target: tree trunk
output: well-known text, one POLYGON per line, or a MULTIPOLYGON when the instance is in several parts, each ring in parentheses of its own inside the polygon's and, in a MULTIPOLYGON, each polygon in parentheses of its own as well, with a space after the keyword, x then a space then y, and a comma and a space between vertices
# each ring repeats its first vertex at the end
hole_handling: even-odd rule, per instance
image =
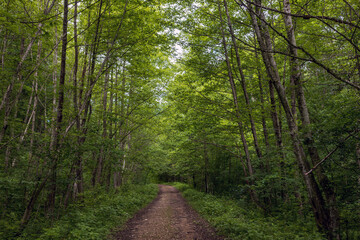
MULTIPOLYGON (((77 143, 79 149, 76 154, 76 173, 77 193, 82 193, 84 189, 83 186, 83 169, 82 164, 83 158, 81 148, 82 145, 86 140, 87 129, 86 124, 86 119, 88 118, 88 114, 90 102, 90 99, 84 101, 87 101, 84 108, 84 112, 85 113, 81 114, 81 107, 84 103, 83 102, 83 95, 85 88, 85 84, 86 74, 88 67, 88 62, 89 46, 87 43, 85 46, 84 60, 82 72, 80 80, 79 92, 78 97, 78 106, 76 120, 76 126, 78 127, 79 135, 77 139, 77 143)), ((91 13, 89 10, 88 19, 88 27, 90 27, 90 21, 91 13)), ((74 28, 74 36, 77 36, 77 28, 74 28)), ((76 8, 77 10, 77 5, 76 8)))
MULTIPOLYGON (((79 110, 79 105, 81 105, 81 98, 82 92, 78 94, 78 86, 77 77, 79 58, 79 51, 77 34, 77 16, 78 12, 77 10, 78 0, 75 0, 74 17, 74 37, 75 51, 74 74, 74 108, 76 116, 76 127, 78 132, 80 133, 81 131, 80 119, 79 110)), ((76 160, 75 165, 76 170, 75 171, 75 181, 74 186, 76 185, 76 189, 74 188, 73 195, 74 200, 78 194, 83 192, 83 188, 82 165, 82 155, 80 149, 82 142, 80 139, 82 137, 78 137, 77 146, 78 147, 76 160)), ((85 55, 87 55, 87 51, 86 49, 86 53, 85 55)), ((86 60, 86 56, 85 57, 85 62, 86 60)), ((82 83, 83 85, 83 80, 82 83)))
MULTIPOLYGON (((292 110, 287 98, 284 87, 281 82, 278 71, 275 59, 272 53, 272 44, 269 32, 265 23, 265 18, 263 12, 258 7, 255 13, 250 2, 247 5, 258 40, 261 49, 262 55, 269 77, 277 92, 284 110, 293 145, 293 150, 301 172, 305 182, 310 202, 312 206, 316 221, 320 229, 326 232, 329 232, 329 226, 330 216, 329 211, 326 206, 318 185, 313 175, 306 175, 307 170, 309 170, 309 164, 306 159, 306 156, 299 138, 297 126, 292 114, 292 110), (256 17, 260 18, 260 22, 259 24, 256 17)), ((255 2, 257 6, 261 6, 261 1, 257 0, 255 2)))
POLYGON ((241 61, 235 35, 233 29, 231 20, 228 9, 227 2, 226 0, 223 0, 227 17, 227 21, 230 33, 236 56, 236 60, 238 69, 240 74, 240 80, 243 91, 244 96, 247 109, 250 121, 252 134, 253 136, 255 149, 257 154, 258 158, 262 158, 262 153, 259 146, 255 125, 252 114, 252 111, 248 94, 246 84, 245 78, 241 64, 241 61))
POLYGON ((100 0, 100 4, 98 12, 98 16, 97 21, 95 33, 93 45, 93 50, 91 56, 91 67, 90 71, 91 73, 90 77, 92 77, 92 73, 93 75, 95 69, 95 65, 97 53, 97 49, 99 42, 100 37, 99 36, 99 31, 101 19, 101 12, 102 8, 103 0, 100 0))
MULTIPOLYGON (((251 178, 253 177, 254 173, 250 157, 250 152, 249 154, 248 146, 243 129, 243 125, 241 119, 241 115, 237 97, 237 93, 235 84, 233 78, 232 71, 228 55, 224 29, 223 28, 222 23, 223 21, 221 11, 220 2, 218 2, 218 6, 220 21, 220 25, 222 37, 222 44, 224 49, 225 59, 226 62, 229 81, 231 87, 233 100, 235 108, 237 120, 238 127, 245 154, 248 171, 249 177, 251 178)), ((256 195, 253 189, 249 185, 249 191, 251 198, 254 202, 254 203, 258 203, 258 200, 256 195)), ((249 182, 251 186, 253 183, 253 179, 252 179, 249 182)))
MULTIPOLYGON (((261 114, 263 130, 264 140, 265 145, 268 147, 270 146, 269 141, 268 131, 267 128, 265 116, 265 107, 264 92, 262 82, 263 81, 261 72, 259 68, 260 67, 257 67, 258 73, 258 78, 260 95, 261 109, 261 114)), ((258 59, 257 52, 258 51, 255 51, 256 55, 256 59, 258 59)))
POLYGON ((80 129, 80 119, 78 113, 79 109, 78 108, 78 85, 77 78, 79 58, 79 48, 78 44, 77 27, 77 10, 78 0, 75 0, 74 7, 74 45, 75 54, 73 76, 73 88, 74 86, 73 98, 74 112, 76 115, 76 125, 78 132, 80 129))
MULTIPOLYGON (((35 136, 36 118, 38 99, 39 96, 38 91, 38 74, 36 71, 35 75, 34 92, 35 93, 34 95, 32 115, 32 123, 30 140, 30 144, 29 161, 30 166, 34 166, 32 167, 36 169, 36 175, 38 175, 38 169, 39 167, 37 162, 35 160, 33 163, 32 158, 33 160, 33 155, 35 136)), ((39 40, 39 47, 37 57, 37 62, 40 61, 41 49, 41 43, 39 40)))
MULTIPOLYGON (((42 22, 38 24, 37 30, 34 37, 32 38, 31 39, 25 51, 20 51, 22 52, 19 63, 18 62, 17 67, 15 73, 15 74, 11 79, 11 81, 7 88, 0 105, 0 111, 4 108, 2 107, 8 106, 8 102, 13 89, 13 87, 16 81, 19 77, 23 64, 26 59, 31 51, 33 45, 38 36, 40 35, 42 31, 43 24, 42 22)), ((51 4, 48 4, 44 10, 44 15, 48 15, 51 11, 54 5, 56 0, 53 0, 51 4)))
MULTIPOLYGON (((261 108, 261 117, 263 130, 264 140, 266 146, 268 152, 270 147, 269 140, 269 136, 267 128, 266 120, 265 107, 265 103, 263 85, 263 78, 262 76, 260 63, 258 62, 259 58, 258 55, 258 51, 259 50, 255 49, 255 53, 256 63, 257 61, 256 67, 258 75, 258 80, 260 96, 261 108)), ((270 171, 270 167, 269 160, 270 159, 266 158, 266 171, 268 172, 270 171)), ((256 48, 256 36, 254 32, 254 44, 256 48)))
POLYGON ((203 146, 204 162, 204 183, 205 193, 209 193, 209 185, 208 172, 208 168, 209 162, 207 148, 205 140, 203 146))
MULTIPOLYGON (((360 170, 360 143, 357 143, 356 146, 356 151, 357 163, 360 170)), ((360 186, 360 175, 358 179, 358 183, 360 186)))
POLYGON ((60 147, 59 145, 60 141, 61 127, 63 119, 63 112, 65 84, 66 68, 66 59, 67 37, 68 15, 68 0, 64 0, 64 11, 63 22, 62 43, 61 62, 60 71, 59 86, 57 112, 56 127, 53 138, 53 142, 51 142, 50 148, 52 151, 52 158, 51 167, 52 171, 51 178, 51 191, 49 195, 48 202, 49 212, 52 212, 55 206, 55 201, 57 184, 56 180, 57 176, 57 166, 60 155, 59 151, 60 147))
MULTIPOLYGON (((17 67, 16 72, 5 92, 0 106, 0 112, 4 106, 4 113, 3 126, 0 132, 0 143, 2 143, 2 141, 9 126, 8 123, 9 123, 9 119, 11 112, 13 104, 11 101, 11 95, 15 83, 15 79, 21 81, 22 76, 20 71, 22 62, 20 62, 17 67)), ((25 48, 24 38, 23 37, 21 41, 20 52, 20 59, 24 58, 25 52, 24 54, 25 48)), ((28 45, 28 49, 32 47, 33 43, 32 41, 32 43, 28 45)), ((24 82, 22 81, 21 89, 20 93, 21 93, 24 82)))
MULTIPOLYGON (((51 130, 51 138, 50 145, 55 141, 54 137, 55 137, 56 128, 56 124, 57 106, 57 74, 58 74, 56 69, 58 58, 58 47, 56 47, 54 51, 53 62, 54 67, 53 76, 53 92, 52 107, 52 111, 51 130)), ((55 25, 55 38, 56 42, 58 38, 58 32, 57 25, 55 25)))
POLYGON ((3 72, 5 68, 5 57, 7 50, 7 30, 5 30, 3 42, 3 46, 1 52, 1 68, 3 72))
MULTIPOLYGON (((122 138, 122 134, 125 134, 125 124, 122 124, 126 121, 125 110, 125 94, 126 88, 125 90, 126 85, 125 66, 125 60, 123 63, 122 71, 121 90, 120 102, 118 105, 118 98, 116 95, 116 105, 117 107, 120 103, 120 111, 119 113, 121 120, 119 124, 119 128, 118 133, 119 137, 122 138)), ((121 156, 118 161, 117 166, 117 170, 114 174, 114 183, 115 187, 121 186, 122 182, 122 174, 125 168, 125 162, 126 164, 125 157, 125 140, 123 140, 119 143, 119 147, 122 152, 121 156)), ((116 84, 118 80, 116 78, 116 84)))
MULTIPOLYGON (((103 120, 102 124, 103 130, 102 139, 104 142, 107 136, 107 118, 106 120, 107 112, 107 94, 108 88, 109 72, 107 72, 105 76, 105 78, 103 90, 103 113, 102 120, 103 120)), ((97 166, 95 172, 93 183, 94 185, 99 184, 101 180, 101 176, 103 171, 105 158, 105 149, 103 143, 100 148, 100 152, 97 164, 95 165, 97 166)))
MULTIPOLYGON (((292 21, 291 13, 291 9, 289 0, 283 0, 284 8, 284 12, 288 14, 284 15, 285 23, 288 38, 290 42, 289 47, 292 58, 291 59, 291 78, 295 85, 296 91, 297 101, 302 123, 302 127, 304 132, 304 144, 306 145, 313 164, 317 163, 321 160, 318 153, 317 148, 315 147, 313 138, 311 130, 309 127, 310 123, 310 117, 306 102, 305 96, 301 81, 301 74, 300 65, 297 58, 298 56, 296 46, 296 41, 294 27, 292 21)), ((336 195, 332 186, 332 184, 325 174, 323 174, 321 165, 319 165, 316 172, 319 182, 326 197, 328 208, 329 208, 330 220, 328 228, 328 235, 329 239, 340 239, 340 235, 339 230, 340 224, 339 215, 336 204, 336 195)))
MULTIPOLYGON (((75 55, 74 53, 75 60, 74 58, 73 77, 73 88, 74 86, 73 95, 73 104, 74 112, 76 120, 76 129, 79 134, 80 132, 80 117, 78 113, 79 109, 78 108, 78 90, 77 75, 78 71, 79 51, 77 33, 77 6, 78 2, 75 0, 74 7, 74 47, 75 55)), ((69 202, 70 197, 72 191, 74 198, 78 194, 79 190, 78 183, 79 179, 78 178, 78 170, 81 166, 81 162, 82 158, 79 154, 80 150, 79 140, 77 143, 74 164, 70 171, 70 180, 65 194, 64 201, 64 206, 67 207, 69 202)))
POLYGON ((23 229, 24 227, 28 222, 30 218, 32 210, 43 188, 44 188, 49 176, 45 176, 41 183, 38 183, 34 190, 32 194, 29 202, 25 210, 25 211, 21 220, 21 228, 23 229))
MULTIPOLYGON (((18 114, 18 104, 20 97, 22 94, 23 89, 25 82, 23 79, 21 82, 21 84, 17 94, 15 98, 12 102, 7 104, 5 107, 4 125, 0 137, 0 143, 4 136, 5 138, 5 131, 10 127, 8 123, 9 117, 10 119, 11 110, 13 110, 13 119, 16 119, 18 114)), ((9 145, 8 145, 6 150, 5 157, 5 167, 6 165, 5 172, 10 162, 11 148, 13 148, 9 145)), ((41 41, 38 42, 38 47, 37 58, 36 63, 39 60, 41 51, 41 41)), ((24 49, 24 42, 22 41, 20 53, 20 55, 23 53, 24 49)), ((11 128, 11 134, 10 134, 12 139, 15 137, 14 132, 14 128, 11 128)), ((11 167, 14 167, 16 163, 16 159, 14 157, 12 160, 11 167)), ((20 72, 18 75, 18 79, 21 80, 22 76, 20 72)), ((37 77, 36 75, 35 78, 37 77)))

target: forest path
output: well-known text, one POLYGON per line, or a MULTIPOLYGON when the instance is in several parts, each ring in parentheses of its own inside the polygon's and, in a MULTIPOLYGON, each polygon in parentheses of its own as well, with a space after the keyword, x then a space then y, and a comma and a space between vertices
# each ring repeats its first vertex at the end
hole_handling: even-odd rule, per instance
POLYGON ((223 238, 217 236, 215 232, 204 219, 201 218, 186 202, 177 189, 171 186, 163 185, 159 185, 159 192, 157 198, 145 208, 140 211, 131 219, 127 223, 122 231, 113 234, 111 239, 124 240, 171 240, 175 239, 188 240, 219 240, 223 238))

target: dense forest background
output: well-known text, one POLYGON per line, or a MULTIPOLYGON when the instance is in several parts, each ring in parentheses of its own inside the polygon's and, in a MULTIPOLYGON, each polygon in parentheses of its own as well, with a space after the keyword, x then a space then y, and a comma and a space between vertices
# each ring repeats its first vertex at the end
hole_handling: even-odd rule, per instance
POLYGON ((8 239, 35 236, 57 221, 71 205, 82 203, 105 192, 115 191, 125 185, 155 182, 183 181, 204 192, 243 200, 252 208, 258 209, 263 217, 271 216, 300 225, 310 221, 328 239, 357 239, 360 235, 360 134, 360 2, 356 0, 188 0, 184 1, 134 0, 40 0, 36 1, 4 0, 0 2, 0 124, 0 236, 8 239))

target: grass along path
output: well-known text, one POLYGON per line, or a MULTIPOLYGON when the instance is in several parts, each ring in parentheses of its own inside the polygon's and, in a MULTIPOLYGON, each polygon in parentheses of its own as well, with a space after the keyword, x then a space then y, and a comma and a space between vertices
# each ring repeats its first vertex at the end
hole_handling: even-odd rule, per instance
POLYGON ((252 206, 238 200, 223 197, 219 197, 194 190, 189 185, 181 183, 174 183, 174 186, 179 189, 184 197, 195 210, 203 217, 222 235, 227 239, 236 240, 286 240, 290 239, 295 240, 314 240, 327 239, 319 233, 313 221, 299 220, 295 222, 276 219, 275 217, 266 217, 252 206))
POLYGON ((105 190, 99 190, 99 192, 91 191, 84 194, 84 201, 74 204, 67 209, 67 213, 62 217, 51 227, 44 229, 35 229, 31 232, 26 232, 20 239, 58 240, 63 240, 67 239, 72 240, 95 240, 106 239, 112 229, 122 225, 138 211, 151 202, 156 196, 158 192, 158 186, 153 183, 148 185, 126 185, 120 188, 117 192, 113 191, 107 194, 105 190), (43 233, 39 236, 39 232, 43 233))

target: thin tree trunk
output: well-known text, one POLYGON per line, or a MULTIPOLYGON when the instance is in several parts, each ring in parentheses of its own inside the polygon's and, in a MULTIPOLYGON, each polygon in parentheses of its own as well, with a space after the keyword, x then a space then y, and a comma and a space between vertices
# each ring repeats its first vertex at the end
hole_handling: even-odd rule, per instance
POLYGON ((91 74, 90 77, 94 73, 95 67, 96 57, 97 53, 97 49, 99 42, 100 37, 99 36, 99 31, 101 19, 101 12, 102 8, 103 0, 100 0, 100 4, 99 8, 97 21, 95 33, 93 45, 93 50, 91 56, 91 71, 90 69, 91 74))
MULTIPOLYGON (((80 118, 78 114, 79 109, 78 108, 78 90, 77 75, 78 71, 79 51, 77 33, 77 8, 78 2, 75 0, 74 7, 74 48, 75 52, 74 57, 75 57, 74 61, 73 74, 73 85, 74 89, 73 92, 73 104, 74 112, 76 120, 76 129, 79 134, 80 130, 80 118)), ((70 180, 65 194, 64 201, 64 206, 67 207, 69 202, 70 197, 72 191, 74 198, 78 193, 78 178, 77 173, 80 166, 79 159, 81 162, 81 156, 79 156, 79 140, 76 147, 76 152, 74 162, 75 162, 74 167, 71 167, 70 174, 70 180)))
POLYGON ((78 0, 75 0, 74 7, 74 47, 75 53, 73 77, 73 84, 74 88, 73 97, 74 113, 76 114, 76 122, 77 130, 79 130, 80 126, 80 119, 78 114, 77 114, 79 109, 78 108, 78 85, 77 78, 79 58, 79 48, 78 44, 77 27, 77 10, 78 0))
MULTIPOLYGON (((101 30, 100 26, 101 18, 101 12, 102 8, 103 0, 100 0, 100 2, 97 21, 95 33, 94 37, 94 41, 92 45, 92 50, 90 56, 89 64, 90 68, 89 70, 90 72, 88 78, 89 76, 89 86, 93 86, 94 85, 96 80, 95 80, 93 75, 95 71, 95 66, 97 53, 97 49, 99 44, 100 37, 99 37, 101 30)), ((95 186, 98 182, 99 184, 100 180, 102 169, 103 158, 104 152, 103 146, 101 146, 100 153, 97 160, 96 166, 93 172, 92 181, 92 185, 95 186)), ((90 100, 92 95, 90 92, 87 105, 90 107, 90 100)))
MULTIPOLYGON (((99 37, 101 30, 101 28, 99 31, 101 19, 101 12, 103 1, 101 0, 100 3, 96 27, 94 39, 94 41, 91 46, 92 46, 89 57, 89 64, 88 85, 89 87, 88 96, 89 97, 85 96, 84 101, 86 101, 85 106, 84 116, 82 121, 82 125, 85 127, 87 117, 88 118, 90 118, 91 110, 91 101, 92 93, 91 89, 95 84, 97 80, 100 76, 99 75, 102 70, 102 69, 99 70, 97 79, 94 78, 95 66, 96 61, 97 49, 99 43, 100 37, 99 37)), ((99 162, 102 163, 103 147, 104 146, 101 146, 99 158, 98 157, 91 181, 92 185, 95 186, 98 182, 100 175, 98 178, 99 170, 101 174, 101 163, 99 166, 99 162)), ((90 16, 89 14, 89 18, 90 20, 90 16)))
MULTIPOLYGON (((265 18, 263 12, 258 7, 256 13, 255 13, 250 2, 247 5, 256 33, 268 74, 277 92, 284 109, 293 145, 294 153, 301 172, 304 179, 310 202, 312 206, 316 221, 320 229, 326 232, 330 230, 328 225, 330 216, 329 212, 325 205, 325 203, 318 185, 313 175, 306 175, 306 173, 309 169, 309 164, 306 159, 306 156, 299 138, 297 126, 292 114, 292 110, 287 98, 285 91, 280 79, 275 59, 272 53, 272 44, 269 32, 265 23, 264 24, 265 18), (259 24, 257 20, 258 16, 261 19, 259 24)), ((256 0, 256 5, 261 6, 261 0, 256 0)))
MULTIPOLYGON (((80 136, 79 134, 77 141, 78 147, 79 149, 76 154, 76 160, 77 158, 76 167, 76 177, 78 194, 83 192, 83 174, 82 163, 83 159, 81 150, 80 150, 82 145, 85 141, 86 139, 86 135, 87 131, 86 124, 87 115, 90 101, 87 102, 86 105, 82 118, 81 117, 81 111, 80 107, 83 103, 83 94, 85 86, 86 71, 88 67, 87 61, 88 57, 89 48, 87 43, 85 47, 84 61, 80 83, 78 106, 76 120, 76 127, 77 125, 80 136)), ((90 19, 91 15, 89 10, 88 21, 88 28, 90 25, 90 19)), ((75 27, 74 29, 74 35, 77 36, 77 33, 75 33, 75 27)))
MULTIPOLYGON (((4 106, 4 114, 3 125, 0 132, 0 143, 2 143, 2 141, 5 136, 7 130, 9 126, 9 119, 11 112, 13 104, 12 102, 11 104, 11 94, 13 90, 13 86, 15 83, 15 78, 20 81, 21 81, 22 76, 20 71, 21 67, 19 67, 20 63, 19 62, 15 75, 12 79, 11 82, 7 88, 6 92, 4 94, 3 99, 1 103, 0 110, 0 112, 4 106)), ((22 58, 24 54, 25 48, 25 41, 23 37, 21 41, 20 52, 20 58, 22 58)), ((20 93, 21 93, 24 82, 22 82, 20 93)), ((30 44, 27 48, 32 47, 32 43, 30 47, 30 44)))
POLYGON ((5 30, 3 42, 3 45, 1 53, 1 68, 3 72, 5 68, 5 57, 7 50, 7 30, 5 30))
MULTIPOLYGON (((354 81, 356 84, 360 84, 360 52, 356 49, 354 49, 356 60, 356 67, 358 74, 358 78, 356 82, 356 77, 354 81)), ((354 40, 356 41, 356 45, 359 45, 359 41, 358 40, 354 40)))
MULTIPOLYGON (((109 93, 110 91, 109 104, 108 111, 109 117, 112 117, 113 115, 113 111, 114 93, 114 81, 113 77, 114 73, 113 70, 110 75, 110 84, 109 93)), ((112 170, 116 167, 116 163, 114 167, 113 165, 110 161, 110 166, 108 170, 109 171, 108 173, 107 186, 109 190, 110 188, 111 182, 111 178, 112 172, 117 172, 112 170)), ((108 128, 109 134, 109 139, 112 140, 113 140, 113 121, 110 121, 109 124, 108 128)), ((117 78, 117 72, 115 75, 115 78, 117 78)), ((117 85, 116 83, 115 85, 117 85)), ((114 184, 115 186, 115 183, 114 184)))
MULTIPOLYGON (((266 146, 268 152, 270 147, 269 140, 269 136, 266 122, 265 105, 264 93, 263 86, 263 78, 262 76, 260 63, 258 61, 259 57, 258 56, 258 51, 259 50, 255 49, 255 57, 257 62, 256 67, 258 74, 258 79, 260 96, 261 108, 261 117, 263 130, 264 140, 266 146)), ((267 157, 266 160, 266 169, 268 173, 270 170, 269 161, 267 157)), ((256 36, 254 32, 254 43, 256 47, 256 36)))
MULTIPOLYGON (((0 107, 0 112, 5 106, 9 106, 9 99, 16 81, 19 77, 23 64, 26 59, 31 51, 33 45, 35 41, 42 31, 43 24, 42 22, 38 24, 37 30, 34 37, 31 39, 25 51, 21 55, 20 60, 18 64, 16 69, 15 74, 12 78, 10 84, 9 84, 1 102, 0 107)), ((44 15, 48 15, 51 11, 54 5, 56 0, 53 0, 51 4, 46 6, 44 10, 44 15)), ((1 138, 0 141, 1 143, 1 138)))
MULTIPOLYGON (((107 95, 108 87, 109 73, 107 72, 105 76, 105 78, 103 90, 103 117, 102 115, 103 120, 102 124, 103 130, 102 138, 104 142, 107 136, 107 123, 106 119, 107 113, 107 95)), ((97 166, 95 171, 94 180, 94 185, 99 184, 101 180, 101 176, 103 171, 105 158, 105 149, 103 144, 102 143, 100 150, 98 161, 96 165, 97 166)))
MULTIPOLYGON (((356 151, 357 163, 360 170, 360 143, 357 143, 356 146, 356 151)), ((360 186, 360 175, 358 178, 358 183, 360 186)))
MULTIPOLYGON (((74 17, 74 36, 75 52, 74 75, 74 108, 76 116, 76 127, 79 134, 81 131, 81 125, 79 111, 79 105, 81 105, 81 102, 84 85, 84 77, 82 77, 81 85, 78 91, 77 71, 78 73, 79 57, 78 37, 77 28, 77 14, 78 14, 77 10, 78 0, 75 0, 74 17), (79 95, 78 93, 79 90, 79 95)), ((82 143, 81 136, 79 136, 77 141, 77 145, 78 149, 76 153, 76 161, 75 165, 76 169, 75 174, 75 181, 74 186, 76 185, 76 189, 74 188, 73 194, 73 198, 76 199, 77 195, 83 192, 83 188, 82 165, 82 154, 80 148, 82 143)), ((85 55, 84 72, 86 72, 86 59, 88 50, 86 46, 85 55)))
MULTIPOLYGON (((114 188, 116 188, 121 185, 120 178, 121 160, 120 156, 119 155, 115 168, 113 179, 114 188)), ((114 108, 114 113, 117 117, 119 115, 118 108, 119 103, 118 102, 118 92, 120 91, 115 91, 114 108)), ((117 131, 118 121, 115 121, 114 126, 115 132, 114 136, 115 144, 114 148, 116 148, 118 147, 116 141, 117 143, 117 138, 118 134, 116 134, 117 131)), ((118 84, 118 71, 116 71, 115 78, 115 85, 117 88, 118 84)))
MULTIPOLYGON (((222 37, 222 42, 224 50, 225 58, 227 66, 229 82, 231 87, 233 99, 234 104, 237 118, 237 122, 239 131, 245 154, 248 171, 248 173, 251 179, 253 177, 254 173, 250 157, 250 153, 249 153, 247 141, 244 134, 243 125, 241 121, 241 115, 237 97, 237 93, 235 84, 233 78, 231 67, 228 55, 224 29, 223 30, 222 21, 223 23, 220 4, 220 1, 218 1, 218 6, 220 21, 220 25, 222 37)), ((250 185, 249 190, 251 198, 255 203, 258 203, 258 200, 256 194, 253 189, 252 190, 250 185)), ((248 182, 252 185, 253 181, 253 179, 252 179, 248 182)))
POLYGON ((207 148, 206 142, 205 140, 203 146, 204 162, 204 181, 205 193, 208 193, 209 191, 209 185, 208 172, 208 168, 209 162, 207 148))
MULTIPOLYGON (((35 138, 36 116, 38 99, 38 72, 36 71, 34 75, 35 76, 35 80, 33 83, 31 96, 28 105, 27 113, 26 114, 24 123, 26 123, 26 126, 19 140, 19 145, 16 149, 19 151, 27 133, 29 127, 31 122, 30 148, 28 158, 28 166, 26 172, 26 177, 29 181, 34 175, 37 179, 39 176, 39 169, 40 167, 37 161, 33 159, 34 146, 35 138), (32 105, 32 109, 30 117, 28 115, 31 107, 31 103, 32 105), (33 98, 33 105, 32 103, 33 98)), ((38 45, 38 49, 36 62, 40 61, 42 46, 40 39, 38 45)), ((24 189, 24 200, 28 194, 26 186, 24 189)), ((16 159, 13 159, 13 165, 15 165, 16 159)), ((17 113, 15 113, 13 118, 16 118, 17 113)), ((25 215, 30 214, 29 210, 25 215)), ((31 216, 25 216, 25 219, 31 216)))
MULTIPOLYGON (((240 80, 244 95, 246 105, 250 121, 252 134, 253 136, 255 149, 258 157, 262 159, 262 153, 259 146, 255 125, 252 114, 252 111, 248 94, 246 84, 245 78, 241 64, 241 61, 235 35, 234 33, 232 24, 228 9, 227 2, 226 0, 223 0, 227 17, 227 21, 230 32, 233 45, 235 50, 237 66, 240 74, 240 80)), ((221 11, 220 8, 219 11, 221 11)))
MULTIPOLYGON (((36 176, 38 173, 38 169, 39 167, 37 162, 33 162, 32 159, 33 159, 33 155, 35 136, 36 118, 38 99, 38 72, 35 72, 34 77, 35 75, 34 91, 34 95, 32 115, 32 123, 30 140, 30 144, 29 161, 30 165, 33 166, 36 170, 36 176)), ((41 41, 39 41, 39 46, 37 57, 37 62, 40 61, 41 53, 41 41)))
MULTIPOLYGON (((85 108, 85 111, 88 106, 91 106, 89 102, 91 98, 92 92, 95 85, 98 80, 102 76, 104 67, 105 67, 113 53, 116 52, 112 50, 114 50, 114 46, 118 37, 121 28, 123 23, 123 21, 127 12, 127 8, 128 0, 126 0, 121 20, 115 32, 115 36, 113 37, 112 42, 108 45, 110 46, 107 51, 105 55, 104 53, 105 58, 101 64, 97 74, 95 78, 90 78, 94 80, 91 80, 91 82, 89 77, 90 84, 88 90, 84 96, 84 100, 85 104, 83 103, 79 109, 79 112, 84 110, 85 108)), ((68 126, 66 129, 65 134, 70 130, 75 123, 77 121, 72 121, 68 126)))
MULTIPOLYGON (((125 66, 125 61, 123 62, 122 73, 121 89, 120 104, 120 113, 119 113, 121 120, 119 124, 119 135, 121 139, 123 137, 122 136, 123 131, 125 136, 125 124, 122 124, 126 121, 125 110, 125 94, 126 88, 125 90, 126 85, 125 66)), ((122 152, 121 156, 118 161, 117 168, 118 169, 115 173, 116 182, 115 187, 119 187, 122 183, 122 173, 124 172, 126 160, 125 162, 125 140, 122 140, 119 145, 120 149, 122 152)), ((116 103, 118 102, 118 98, 116 96, 116 103)), ((118 106, 118 104, 115 105, 118 106)))
POLYGON ((276 144, 278 148, 279 152, 279 155, 283 161, 285 157, 284 154, 283 150, 282 133, 279 118, 276 108, 276 101, 274 91, 274 87, 271 81, 269 81, 269 91, 270 95, 271 111, 271 115, 273 126, 274 131, 276 140, 276 144))
MULTIPOLYGON (((58 47, 56 47, 54 51, 53 60, 54 69, 53 74, 53 92, 52 107, 52 111, 51 130, 51 136, 50 147, 52 147, 52 143, 56 140, 54 139, 56 132, 56 125, 57 105, 57 75, 58 73, 56 69, 58 58, 58 47)), ((56 43, 58 39, 58 32, 57 25, 55 25, 55 39, 56 43)), ((56 9, 56 13, 58 10, 59 9, 56 9)))
POLYGON ((74 179, 74 175, 76 175, 75 171, 75 167, 76 166, 72 165, 70 171, 69 178, 68 176, 69 182, 67 185, 66 191, 63 198, 64 199, 63 202, 64 207, 67 208, 67 206, 68 206, 71 194, 73 188, 76 183, 73 179, 74 179))
POLYGON ((50 171, 42 180, 40 183, 40 178, 31 196, 29 203, 28 203, 22 218, 21 221, 21 227, 20 231, 22 231, 28 222, 31 216, 31 213, 38 198, 41 192, 45 186, 49 177, 50 177, 50 171))
POLYGON ((55 206, 55 201, 57 185, 57 166, 60 155, 59 151, 61 150, 59 145, 60 141, 61 127, 63 119, 63 111, 65 86, 66 66, 66 59, 67 37, 68 15, 68 0, 64 0, 64 11, 63 22, 62 41, 61 64, 60 68, 59 89, 57 110, 56 127, 53 138, 53 142, 51 142, 50 149, 52 150, 51 173, 52 171, 51 180, 51 191, 49 195, 48 202, 49 211, 52 212, 55 206))
MULTIPOLYGON (((290 52, 292 56, 291 61, 291 78, 292 78, 296 88, 296 93, 298 104, 300 114, 302 123, 302 127, 305 132, 305 136, 304 143, 307 146, 309 154, 314 165, 321 160, 320 158, 316 147, 315 147, 313 138, 311 130, 309 127, 310 123, 310 117, 306 102, 304 91, 301 82, 301 74, 300 65, 297 58, 298 56, 296 46, 297 46, 296 41, 294 27, 292 21, 291 12, 291 8, 289 0, 283 0, 284 8, 284 12, 288 14, 284 15, 285 23, 288 38, 291 44, 289 44, 290 52)), ((332 186, 332 184, 325 174, 323 174, 321 165, 319 166, 316 172, 318 179, 323 191, 325 194, 329 210, 330 217, 328 225, 329 231, 328 235, 329 239, 340 239, 340 235, 339 230, 340 225, 339 214, 336 205, 336 195, 332 186)))
MULTIPOLYGON (((264 92, 262 82, 263 81, 262 76, 260 69, 258 69, 258 77, 260 96, 261 108, 262 124, 263 128, 264 142, 267 147, 271 146, 270 145, 269 142, 269 138, 266 121, 265 114, 265 107, 264 92)), ((257 57, 257 52, 256 54, 256 59, 257 57)))
POLYGON ((281 195, 282 199, 285 199, 285 169, 285 155, 283 147, 282 133, 281 126, 276 106, 276 101, 274 91, 274 87, 271 81, 269 81, 269 89, 271 108, 271 117, 273 125, 275 136, 277 151, 280 160, 279 163, 282 189, 281 190, 281 195))

